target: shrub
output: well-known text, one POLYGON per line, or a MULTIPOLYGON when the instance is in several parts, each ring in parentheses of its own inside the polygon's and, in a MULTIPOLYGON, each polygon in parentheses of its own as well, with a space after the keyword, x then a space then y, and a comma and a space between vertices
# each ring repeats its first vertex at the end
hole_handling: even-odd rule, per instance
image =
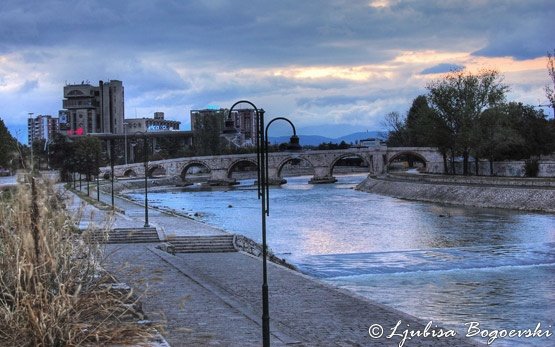
POLYGON ((535 159, 527 159, 524 164, 524 168, 525 174, 528 177, 537 177, 539 172, 539 160, 535 159))

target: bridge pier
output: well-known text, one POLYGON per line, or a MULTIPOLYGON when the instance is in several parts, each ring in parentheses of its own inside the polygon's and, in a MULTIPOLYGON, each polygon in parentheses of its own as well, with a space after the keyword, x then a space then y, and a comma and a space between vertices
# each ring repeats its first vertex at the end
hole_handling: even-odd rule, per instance
POLYGON ((333 176, 332 176, 330 167, 328 166, 318 166, 314 167, 314 177, 310 179, 309 183, 312 184, 321 184, 334 183, 338 180, 333 176))
POLYGON ((279 177, 277 168, 268 168, 268 176, 267 180, 269 185, 281 185, 287 183, 287 180, 283 178, 279 177))
POLYGON ((212 186, 229 186, 238 184, 237 180, 232 178, 228 178, 228 172, 227 168, 221 169, 217 168, 219 169, 212 169, 210 172, 211 176, 209 180, 208 179, 208 184, 212 186))

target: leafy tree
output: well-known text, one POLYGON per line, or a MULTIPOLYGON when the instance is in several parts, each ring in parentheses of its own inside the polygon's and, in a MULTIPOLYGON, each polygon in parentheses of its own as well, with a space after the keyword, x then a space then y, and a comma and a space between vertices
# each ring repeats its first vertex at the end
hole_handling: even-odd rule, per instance
POLYGON ((63 134, 58 133, 54 134, 52 143, 49 147, 49 158, 50 166, 60 170, 62 179, 69 180, 69 176, 72 172, 76 172, 77 162, 76 164, 74 153, 75 147, 73 141, 63 134))
POLYGON ((543 110, 539 110, 529 105, 523 105, 522 103, 510 102, 505 106, 505 110, 510 120, 512 127, 524 140, 522 144, 512 149, 508 157, 510 159, 527 159, 534 156, 538 157, 542 155, 547 155, 555 150, 555 140, 552 125, 546 120, 546 116, 543 112, 543 110))
POLYGON ((463 157, 463 174, 469 174, 468 167, 469 155, 473 145, 472 140, 473 128, 477 119, 484 110, 495 106, 504 101, 505 95, 508 87, 502 83, 499 73, 494 70, 484 70, 476 74, 460 70, 449 72, 441 79, 432 82, 427 86, 428 92, 428 99, 430 106, 443 120, 454 139, 454 147, 451 154, 453 161, 455 153, 460 153, 463 157))
POLYGON ((98 175, 99 171, 100 160, 102 149, 101 143, 99 139, 95 137, 86 136, 81 138, 75 142, 74 154, 75 162, 77 170, 76 171, 87 176, 87 180, 91 180, 93 175, 98 175))
POLYGON ((428 141, 429 131, 433 131, 433 129, 426 129, 425 133, 423 131, 421 119, 428 117, 432 111, 429 106, 425 95, 420 95, 414 99, 410 109, 409 110, 405 121, 405 125, 407 134, 406 135, 408 143, 406 145, 411 147, 418 146, 426 146, 428 141))
POLYGON ((478 158, 487 158, 489 162, 490 175, 494 176, 493 165, 493 161, 498 160, 507 159, 506 154, 511 152, 515 147, 522 146, 525 142, 521 135, 512 127, 511 120, 506 106, 498 106, 484 111, 477 119, 472 136, 474 144, 474 153, 476 160, 476 174, 478 174, 479 167, 478 162, 478 158))
POLYGON ((20 156, 20 145, 16 139, 10 134, 2 119, 0 117, 0 167, 7 168, 15 169, 20 165, 16 159, 20 156))
POLYGON ((223 145, 220 136, 224 125, 224 121, 226 113, 226 109, 219 112, 210 113, 194 118, 193 131, 193 146, 196 155, 216 155, 221 153, 223 145))
POLYGON ((429 112, 425 112, 420 115, 412 131, 416 136, 419 146, 425 146, 436 147, 442 155, 444 167, 444 173, 455 173, 454 160, 451 160, 451 170, 449 170, 448 157, 454 158, 455 148, 454 138, 449 127, 444 118, 440 117, 438 113, 430 109, 429 112))

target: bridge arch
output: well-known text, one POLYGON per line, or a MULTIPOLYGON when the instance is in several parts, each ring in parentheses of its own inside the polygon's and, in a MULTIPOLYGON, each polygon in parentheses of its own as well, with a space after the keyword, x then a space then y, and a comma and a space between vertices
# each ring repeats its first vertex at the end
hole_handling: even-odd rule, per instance
POLYGON ((303 162, 308 164, 309 165, 305 165, 311 172, 306 174, 313 174, 314 172, 314 164, 307 158, 303 156, 288 156, 279 162, 276 168, 276 178, 283 178, 283 171, 287 164, 297 165, 298 164, 303 163, 303 162))
POLYGON ((395 161, 401 159, 406 158, 409 163, 410 166, 412 162, 416 161, 422 163, 425 169, 429 164, 429 161, 426 157, 419 153, 411 150, 407 150, 405 151, 400 151, 396 153, 393 154, 387 161, 387 167, 388 171, 390 167, 394 162, 395 161))
POLYGON ((166 174, 166 170, 164 166, 160 165, 154 165, 148 168, 148 177, 151 178, 155 176, 165 176, 166 174))
POLYGON ((186 163, 183 167, 180 172, 180 176, 183 181, 186 181, 188 175, 196 175, 198 179, 198 177, 203 177, 207 175, 209 176, 211 169, 205 161, 194 160, 186 163), (191 172, 188 171, 191 170, 191 172))
POLYGON ((124 177, 136 177, 137 175, 138 174, 134 170, 130 168, 130 169, 125 170, 123 174, 124 177))
POLYGON ((233 174, 236 172, 247 171, 253 171, 257 170, 258 166, 256 159, 246 158, 242 158, 232 162, 228 167, 227 172, 227 178, 233 178, 233 174), (244 170, 247 168, 252 168, 252 170, 244 170))
POLYGON ((374 170, 373 166, 372 157, 368 158, 358 153, 351 152, 349 153, 345 153, 335 158, 330 165, 330 176, 333 176, 333 171, 336 166, 342 159, 351 158, 355 157, 361 159, 368 169, 366 170, 369 172, 373 172, 374 170))

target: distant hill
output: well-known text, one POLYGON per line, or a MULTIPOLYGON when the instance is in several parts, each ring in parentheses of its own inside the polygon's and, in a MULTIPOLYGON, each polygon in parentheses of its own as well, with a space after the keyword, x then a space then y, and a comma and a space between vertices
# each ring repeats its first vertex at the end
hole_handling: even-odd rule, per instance
MULTIPOLYGON (((299 135, 301 145, 305 146, 307 145, 316 146, 322 143, 329 143, 329 142, 338 144, 344 141, 349 144, 354 144, 358 141, 369 138, 380 138, 385 139, 387 133, 376 131, 368 131, 366 132, 358 132, 336 138, 332 138, 316 135, 299 135)), ((288 143, 290 138, 289 136, 281 136, 279 137, 270 137, 269 139, 271 144, 288 143)))

